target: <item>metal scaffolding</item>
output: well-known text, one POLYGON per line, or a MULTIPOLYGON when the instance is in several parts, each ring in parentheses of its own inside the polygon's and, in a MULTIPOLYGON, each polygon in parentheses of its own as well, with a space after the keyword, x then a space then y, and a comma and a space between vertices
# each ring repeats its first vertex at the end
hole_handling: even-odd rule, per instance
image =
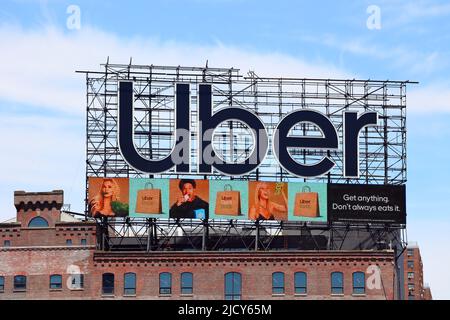
MULTIPOLYGON (((186 67, 122 64, 101 64, 101 71, 77 71, 86 74, 86 200, 88 189, 88 177, 120 177, 177 178, 181 177, 173 171, 157 175, 146 175, 136 171, 125 162, 119 150, 117 136, 118 80, 132 80, 134 84, 134 105, 135 145, 141 155, 150 159, 158 159, 168 156, 174 143, 175 115, 174 87, 177 82, 190 83, 191 127, 191 149, 190 162, 192 173, 182 175, 201 179, 230 179, 216 171, 207 176, 197 174, 198 108, 198 83, 212 84, 213 98, 213 112, 224 107, 237 106, 251 110, 262 119, 271 138, 276 125, 287 113, 301 109, 313 109, 321 112, 331 120, 338 132, 340 147, 335 151, 291 150, 291 154, 298 163, 310 164, 321 160, 323 156, 329 156, 336 165, 326 176, 309 179, 295 177, 280 167, 271 149, 257 170, 249 174, 231 179, 295 182, 300 181, 334 183, 402 185, 407 181, 406 146, 406 91, 409 81, 279 78, 259 77, 253 70, 242 76, 235 68, 186 67), (362 112, 375 111, 379 116, 378 125, 364 128, 359 138, 360 175, 358 179, 343 178, 343 119, 342 112, 346 110, 362 112)), ((312 243, 312 248, 321 249, 323 245, 319 236, 326 233, 325 249, 342 248, 341 242, 346 240, 346 229, 370 229, 377 243, 398 239, 397 235, 404 226, 369 225, 355 226, 340 224, 317 224, 298 222, 258 223, 247 221, 212 221, 164 220, 128 218, 124 219, 97 219, 101 232, 99 244, 101 249, 121 246, 126 237, 135 239, 133 246, 148 250, 167 250, 173 247, 177 231, 191 245, 191 249, 215 249, 226 248, 227 237, 241 237, 242 247, 268 250, 272 248, 289 248, 290 237, 285 235, 290 228, 312 243), (288 245, 275 244, 274 239, 283 239, 288 245), (262 234, 261 230, 269 231, 262 234)), ((213 137, 213 146, 217 155, 226 161, 238 163, 249 156, 253 147, 252 133, 245 124, 235 121, 226 121, 217 128, 213 137)), ((305 136, 321 136, 321 130, 309 123, 301 123, 291 128, 291 134, 305 136)))

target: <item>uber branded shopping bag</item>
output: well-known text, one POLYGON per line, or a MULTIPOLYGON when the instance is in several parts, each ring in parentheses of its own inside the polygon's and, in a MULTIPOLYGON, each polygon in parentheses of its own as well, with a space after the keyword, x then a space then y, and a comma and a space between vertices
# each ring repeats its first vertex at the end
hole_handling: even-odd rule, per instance
POLYGON ((224 191, 217 192, 216 201, 215 214, 220 215, 232 215, 236 216, 240 215, 241 211, 240 200, 240 191, 233 191, 231 185, 227 184, 224 187, 224 191))
POLYGON ((294 216, 311 217, 315 218, 320 216, 319 210, 318 193, 316 192, 312 192, 309 186, 304 186, 301 193, 296 193, 295 199, 294 210, 294 216))
POLYGON ((145 189, 140 190, 137 192, 136 209, 136 213, 147 214, 162 214, 161 193, 161 189, 153 189, 153 184, 149 182, 145 184, 145 189))

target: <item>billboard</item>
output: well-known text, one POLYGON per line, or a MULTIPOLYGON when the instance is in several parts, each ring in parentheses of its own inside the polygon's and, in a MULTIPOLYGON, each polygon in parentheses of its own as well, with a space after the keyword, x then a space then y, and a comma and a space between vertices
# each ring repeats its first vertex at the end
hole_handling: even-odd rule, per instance
POLYGON ((139 217, 150 218, 195 219, 208 220, 213 219, 261 221, 266 220, 299 222, 346 223, 361 223, 406 224, 405 187, 388 185, 362 185, 297 182, 248 181, 238 180, 218 180, 147 178, 89 178, 89 212, 91 217, 139 217))
POLYGON ((128 188, 128 199, 123 195, 107 210, 109 199, 102 202, 101 181, 86 179, 86 211, 90 216, 194 219, 269 220, 299 222, 338 223, 404 223, 406 219, 404 197, 397 189, 406 183, 406 92, 408 81, 284 78, 263 77, 252 71, 243 77, 238 69, 120 64, 107 63, 102 71, 85 71, 87 79, 86 177, 126 177, 130 179, 128 186, 120 186, 120 190, 128 188), (363 198, 382 194, 367 203, 350 200, 354 196, 363 198), (181 177, 190 178, 190 182, 182 181, 181 177))
POLYGON ((356 185, 328 184, 328 209, 331 222, 350 222, 385 223, 406 224, 406 190, 404 185, 399 186, 385 185, 356 185))

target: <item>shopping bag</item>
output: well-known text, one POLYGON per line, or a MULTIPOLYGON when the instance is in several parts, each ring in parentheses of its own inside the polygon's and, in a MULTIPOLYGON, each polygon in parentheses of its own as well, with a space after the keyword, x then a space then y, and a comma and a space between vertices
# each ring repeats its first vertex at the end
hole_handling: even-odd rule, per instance
POLYGON ((316 192, 312 192, 309 186, 304 186, 301 193, 296 193, 295 199, 294 210, 294 216, 311 217, 315 218, 320 216, 319 208, 318 193, 316 192))
POLYGON ((147 214, 162 214, 161 193, 161 189, 153 189, 153 184, 149 182, 145 184, 145 189, 140 190, 137 192, 136 209, 136 213, 147 214))
POLYGON ((228 184, 224 186, 224 191, 217 192, 216 198, 215 215, 228 215, 237 216, 241 214, 240 195, 240 191, 233 191, 231 185, 228 184))

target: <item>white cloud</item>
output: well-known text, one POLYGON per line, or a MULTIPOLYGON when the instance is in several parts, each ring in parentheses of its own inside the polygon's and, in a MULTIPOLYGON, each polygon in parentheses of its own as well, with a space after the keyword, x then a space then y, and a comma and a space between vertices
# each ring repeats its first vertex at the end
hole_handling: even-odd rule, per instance
POLYGON ((407 97, 407 110, 416 113, 446 113, 450 112, 450 85, 445 85, 435 83, 437 84, 432 84, 422 87, 420 85, 416 85, 408 92, 407 97))
POLYGON ((243 73, 253 68, 259 75, 308 77, 351 77, 343 71, 320 62, 310 63, 279 53, 270 53, 264 54, 246 51, 218 43, 213 46, 200 46, 171 42, 162 42, 155 39, 145 39, 141 38, 125 39, 85 26, 79 31, 67 33, 49 26, 40 30, 25 30, 19 27, 5 25, 0 27, 0 36, 5 50, 0 51, 0 73, 8 76, 0 78, 0 99, 28 104, 76 114, 83 113, 85 109, 84 86, 84 77, 74 71, 78 69, 99 70, 99 64, 105 62, 108 55, 113 63, 127 63, 132 56, 134 64, 183 65, 203 66, 208 58, 210 67, 231 67, 240 68, 243 73))
POLYGON ((83 211, 84 187, 84 134, 83 117, 75 117, 71 119, 60 117, 32 116, 21 115, 6 115, 2 113, 0 120, 0 130, 2 154, 0 161, 2 168, 0 180, 0 222, 16 215, 13 203, 13 190, 38 191, 46 191, 58 189, 65 189, 65 201, 74 205, 76 210, 83 211))
POLYGON ((437 3, 434 1, 424 0, 419 1, 406 1, 399 4, 395 2, 390 1, 386 3, 387 8, 391 14, 395 15, 395 19, 391 22, 396 25, 407 24, 407 23, 416 22, 420 19, 427 18, 434 18, 446 16, 450 15, 450 4, 446 3, 447 4, 437 3))

